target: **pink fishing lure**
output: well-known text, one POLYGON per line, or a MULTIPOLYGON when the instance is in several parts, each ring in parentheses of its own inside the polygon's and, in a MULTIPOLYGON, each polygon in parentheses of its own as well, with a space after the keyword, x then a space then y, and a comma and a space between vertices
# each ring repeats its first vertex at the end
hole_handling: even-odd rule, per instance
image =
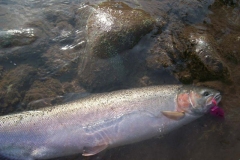
POLYGON ((224 117, 224 112, 221 108, 217 106, 217 104, 216 100, 213 100, 214 105, 210 110, 210 114, 214 116, 223 117, 224 117))

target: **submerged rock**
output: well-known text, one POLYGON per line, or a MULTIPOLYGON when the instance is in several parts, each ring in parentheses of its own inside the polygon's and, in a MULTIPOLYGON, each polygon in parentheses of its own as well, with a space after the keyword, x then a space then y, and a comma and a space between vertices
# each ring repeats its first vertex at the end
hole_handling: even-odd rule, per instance
POLYGON ((230 77, 229 71, 227 66, 220 57, 218 52, 222 51, 218 50, 218 46, 215 41, 211 35, 206 33, 205 29, 200 27, 198 30, 194 29, 189 29, 185 30, 185 36, 188 36, 188 44, 187 49, 184 53, 183 51, 183 56, 186 60, 187 67, 190 72, 192 77, 195 79, 202 80, 200 81, 207 80, 216 80, 218 79, 224 81, 228 81, 230 77))
POLYGON ((89 90, 94 90, 99 89, 106 86, 110 87, 123 81, 126 75, 126 68, 121 53, 125 52, 133 47, 140 41, 143 36, 152 31, 154 27, 155 21, 150 15, 142 10, 138 9, 134 9, 122 2, 103 2, 96 6, 93 6, 91 15, 89 17, 87 23, 87 34, 88 42, 86 46, 85 54, 80 57, 79 69, 78 76, 79 81, 83 86, 89 90))
POLYGON ((36 34, 34 33, 34 29, 30 28, 25 28, 27 29, 17 29, 4 31, 0 31, 0 48, 12 47, 19 46, 28 45, 35 41, 37 38, 36 34))
POLYGON ((220 56, 222 51, 220 50, 218 45, 213 37, 207 31, 204 27, 198 26, 192 27, 186 27, 179 32, 166 33, 162 33, 158 38, 152 49, 150 51, 148 56, 146 60, 146 64, 149 69, 154 70, 161 70, 162 68, 166 68, 172 72, 182 83, 191 83, 195 80, 200 81, 214 80, 218 80, 226 82, 230 82, 230 73, 227 65, 220 56))
MULTIPOLYGON (((170 1, 155 1, 150 3, 146 1, 130 2, 88 2, 59 3, 54 1, 52 5, 47 5, 41 10, 42 4, 38 3, 39 7, 32 8, 29 12, 29 17, 34 17, 22 23, 20 27, 30 28, 35 29, 28 31, 23 29, 11 36, 6 30, 0 35, 1 47, 5 47, 0 52, 0 61, 4 68, 8 69, 9 58, 18 65, 24 63, 32 66, 38 68, 38 76, 42 79, 47 79, 51 77, 60 83, 69 82, 73 80, 77 81, 79 86, 83 87, 89 91, 95 90, 99 91, 104 88, 110 88, 122 83, 126 78, 130 77, 133 86, 135 81, 139 81, 141 85, 150 84, 161 84, 165 77, 174 75, 179 81, 190 83, 194 80, 201 80, 226 79, 229 75, 228 69, 219 56, 218 50, 214 40, 209 33, 198 33, 197 29, 185 29, 186 25, 198 23, 203 21, 208 13, 208 6, 213 2, 200 2, 186 1, 186 3, 170 1), (205 35, 204 44, 202 39, 201 39, 205 35), (156 75, 158 75, 157 78, 150 78, 156 75), (161 72, 166 70, 166 75, 161 72), (191 42, 194 38, 195 43, 191 42), (24 46, 28 44, 32 45, 24 46)), ((38 99, 31 96, 31 92, 29 92, 24 101, 28 102, 32 99, 38 99)), ((31 91, 39 91, 32 86, 31 91)), ((58 86, 55 90, 62 90, 58 86)), ((37 98, 46 98, 40 96, 37 98)))
POLYGON ((102 58, 108 58, 118 54, 127 49, 131 49, 133 46, 139 42, 140 38, 150 32, 153 28, 155 21, 149 14, 144 11, 140 9, 134 9, 122 2, 104 2, 94 7, 94 12, 90 16, 88 20, 87 26, 88 36, 88 54, 102 58))
POLYGON ((0 81, 0 104, 2 112, 8 112, 16 110, 17 109, 13 107, 16 105, 20 102, 21 102, 24 96, 26 91, 27 91, 34 79, 34 77, 36 74, 36 70, 32 67, 25 65, 21 65, 9 71, 5 71, 1 80, 0 81))
POLYGON ((117 84, 121 83, 124 79, 126 75, 126 69, 123 63, 123 62, 122 58, 118 55, 117 56, 110 58, 106 59, 102 59, 96 58, 87 59, 84 61, 87 61, 85 65, 79 65, 79 70, 78 79, 81 85, 85 87, 86 89, 91 91, 94 90, 98 90, 104 87, 108 86, 108 88, 110 88, 117 84))
POLYGON ((34 81, 34 82, 26 93, 24 98, 24 102, 27 103, 28 103, 35 100, 52 97, 57 97, 55 96, 62 95, 63 93, 63 91, 61 83, 58 80, 50 78, 44 81, 38 80, 34 81))

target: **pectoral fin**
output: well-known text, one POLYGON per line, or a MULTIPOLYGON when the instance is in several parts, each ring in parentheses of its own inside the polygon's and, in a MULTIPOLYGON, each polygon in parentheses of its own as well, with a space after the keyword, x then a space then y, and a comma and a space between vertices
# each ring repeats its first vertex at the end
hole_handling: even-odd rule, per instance
POLYGON ((92 147, 84 147, 82 156, 91 156, 96 154, 106 149, 108 146, 107 144, 102 144, 104 145, 100 145, 92 147))
POLYGON ((185 113, 184 112, 170 111, 162 111, 162 114, 168 118, 175 120, 179 120, 183 118, 185 115, 185 113))

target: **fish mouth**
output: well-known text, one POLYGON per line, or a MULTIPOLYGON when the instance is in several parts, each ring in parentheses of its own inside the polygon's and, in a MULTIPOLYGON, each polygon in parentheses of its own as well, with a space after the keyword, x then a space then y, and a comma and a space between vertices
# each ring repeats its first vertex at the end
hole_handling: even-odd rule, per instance
POLYGON ((218 103, 220 102, 222 97, 220 93, 219 93, 214 96, 214 100, 218 103))

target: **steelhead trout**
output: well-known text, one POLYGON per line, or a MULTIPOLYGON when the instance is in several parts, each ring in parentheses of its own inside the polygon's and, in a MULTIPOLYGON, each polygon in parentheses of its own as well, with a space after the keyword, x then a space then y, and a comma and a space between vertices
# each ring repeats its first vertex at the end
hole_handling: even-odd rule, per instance
POLYGON ((0 154, 11 159, 29 160, 40 159, 47 159, 80 153, 84 156, 89 156, 94 155, 106 149, 136 142, 141 141, 156 136, 167 133, 192 121, 200 117, 221 100, 221 96, 219 92, 215 90, 203 87, 171 85, 165 86, 156 86, 116 91, 107 93, 96 94, 76 100, 72 102, 42 109, 33 111, 27 111, 19 113, 0 117, 0 154))

